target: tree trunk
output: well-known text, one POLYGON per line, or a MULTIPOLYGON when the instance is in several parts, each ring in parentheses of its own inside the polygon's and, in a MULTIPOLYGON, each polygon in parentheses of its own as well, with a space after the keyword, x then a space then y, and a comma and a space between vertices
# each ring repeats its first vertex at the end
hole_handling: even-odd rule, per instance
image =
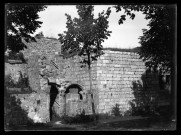
POLYGON ((89 68, 89 74, 90 86, 91 98, 92 106, 92 110, 93 114, 95 114, 95 110, 94 101, 93 93, 92 84, 92 79, 91 72, 91 68, 89 68))
MULTIPOLYGON (((92 109, 93 115, 95 116, 95 112, 94 99, 92 85, 92 81, 91 68, 90 54, 89 52, 88 55, 88 68, 89 74, 90 88, 91 95, 92 109)), ((95 117, 93 118, 95 119, 95 117)))

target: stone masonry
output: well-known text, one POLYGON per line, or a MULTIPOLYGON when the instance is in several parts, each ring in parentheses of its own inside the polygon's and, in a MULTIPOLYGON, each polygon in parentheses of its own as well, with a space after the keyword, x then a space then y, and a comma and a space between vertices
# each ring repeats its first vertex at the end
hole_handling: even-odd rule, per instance
MULTIPOLYGON (((99 113, 103 113, 110 112, 112 108, 116 103, 120 104, 121 110, 123 113, 130 109, 130 107, 129 102, 133 100, 135 97, 133 93, 133 86, 132 84, 135 80, 136 82, 140 81, 143 87, 143 80, 142 76, 146 74, 146 68, 143 61, 139 59, 139 55, 136 53, 130 52, 108 51, 109 50, 105 51, 105 55, 101 56, 99 60, 97 62, 97 80, 98 100, 98 104, 97 109, 99 113)), ((146 76, 150 79, 149 86, 145 86, 147 90, 147 91, 151 92, 148 94, 153 94, 153 97, 155 97, 155 91, 159 91, 158 80, 158 76, 159 75, 155 74, 151 76, 147 74, 146 76)))
POLYGON ((40 93, 39 94, 35 93, 30 93, 32 94, 12 94, 12 96, 14 96, 21 101, 21 106, 23 110, 27 112, 28 118, 29 118, 35 122, 36 124, 36 122, 41 123, 46 123, 50 121, 49 114, 49 96, 48 94, 40 93))
MULTIPOLYGON (((64 114, 70 115, 74 115, 81 112, 83 110, 88 114, 92 113, 89 90, 90 88, 89 76, 87 67, 81 68, 80 61, 82 58, 76 55, 69 57, 61 54, 61 44, 55 39, 42 38, 37 40, 37 42, 27 43, 28 49, 23 52, 25 56, 28 60, 27 69, 28 74, 30 83, 30 87, 37 92, 29 96, 40 100, 36 97, 42 97, 43 102, 46 102, 46 106, 44 103, 44 111, 38 111, 37 115, 46 121, 49 117, 48 105, 50 102, 49 96, 52 85, 56 85, 58 92, 53 106, 54 112, 60 116, 64 114), (76 88, 72 89, 66 94, 67 88, 74 85, 81 88, 81 93, 80 91, 76 92, 76 88), (84 97, 80 100, 80 94, 84 97)), ((146 72, 145 64, 136 52, 112 51, 108 50, 104 50, 105 54, 101 56, 98 60, 92 64, 92 79, 93 89, 95 108, 96 113, 110 113, 112 108, 116 104, 120 104, 120 108, 123 114, 131 108, 129 102, 136 98, 134 92, 133 86, 133 82, 139 82, 146 90, 144 94, 146 93, 150 96, 151 100, 149 101, 157 102, 157 91, 159 91, 158 80, 158 76, 156 73, 152 74, 146 72)), ((33 107, 37 106, 33 104, 28 107, 35 106, 33 107)), ((27 95, 24 95, 26 100, 27 95)), ((22 103, 23 105, 24 99, 22 103)))
MULTIPOLYGON (((157 91, 159 91, 158 78, 158 73, 146 73, 146 69, 145 64, 136 52, 127 52, 113 51, 105 50, 104 52, 105 54, 100 57, 97 62, 92 63, 92 78, 94 98, 96 113, 111 113, 112 108, 116 104, 120 104, 120 108, 123 114, 131 108, 129 102, 136 98, 133 92, 133 82, 139 82, 143 85, 146 90, 144 94, 148 93, 150 97, 158 97, 157 91), (148 85, 143 84, 143 78, 146 83, 148 85)), ((90 86, 87 68, 80 68, 79 62, 81 58, 77 56, 73 56, 73 57, 65 59, 65 64, 64 68, 66 72, 66 80, 75 81, 73 82, 80 84, 87 92, 90 86)), ((157 102, 158 98, 151 101, 157 102)))

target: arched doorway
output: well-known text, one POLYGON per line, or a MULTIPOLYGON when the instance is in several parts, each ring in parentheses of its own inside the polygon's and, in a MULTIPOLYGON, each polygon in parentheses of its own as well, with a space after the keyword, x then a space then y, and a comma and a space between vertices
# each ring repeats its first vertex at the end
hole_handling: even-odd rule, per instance
POLYGON ((83 93, 83 89, 80 85, 76 84, 72 84, 65 88, 65 90, 64 94, 62 94, 59 92, 58 92, 56 84, 51 83, 50 98, 50 117, 51 119, 54 112, 56 115, 61 117, 62 116, 65 114, 68 115, 75 115, 77 114, 77 110, 81 105, 82 107, 84 97, 82 93, 83 93))
POLYGON ((81 113, 84 101, 83 103, 83 99, 84 99, 83 93, 83 89, 80 85, 76 84, 72 84, 66 88, 65 95, 65 111, 66 115, 70 116, 74 116, 81 113))
POLYGON ((82 94, 79 93, 82 91, 83 91, 83 89, 80 85, 76 84, 72 84, 70 85, 66 88, 65 95, 68 93, 79 94, 80 98, 81 101, 83 98, 82 94))

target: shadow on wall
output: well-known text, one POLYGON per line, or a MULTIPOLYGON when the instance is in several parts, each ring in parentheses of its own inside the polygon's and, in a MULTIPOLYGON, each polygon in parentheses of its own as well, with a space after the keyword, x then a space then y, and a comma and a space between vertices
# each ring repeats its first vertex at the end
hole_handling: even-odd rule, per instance
POLYGON ((14 126, 25 125, 30 125, 30 126, 35 124, 34 120, 29 117, 28 115, 28 111, 23 109, 21 105, 22 103, 21 101, 14 96, 12 96, 10 95, 17 94, 28 94, 34 92, 29 85, 28 80, 28 78, 24 78, 20 73, 20 77, 17 83, 14 83, 12 78, 10 74, 9 74, 5 76, 4 89, 4 123, 5 129, 6 129, 10 128, 14 126), (16 88, 21 88, 21 91, 16 91, 15 92, 16 88), (26 88, 28 88, 28 90, 23 90, 26 88), (11 87, 12 91, 9 90, 11 87))
POLYGON ((20 60, 21 62, 22 63, 27 63, 28 60, 26 59, 25 58, 23 53, 21 52, 18 53, 10 51, 9 53, 5 55, 5 62, 11 62, 8 60, 15 60, 13 61, 20 60))
MULTIPOLYGON (((135 99, 134 99, 131 101, 129 103, 132 109, 127 112, 131 112, 131 115, 163 115, 159 113, 161 112, 160 110, 159 101, 161 100, 161 96, 163 92, 159 90, 159 85, 157 73, 148 71, 146 71, 142 76, 140 82, 139 80, 135 81, 132 82, 132 88, 135 99)), ((166 112, 167 111, 163 112, 166 113, 166 112)), ((164 93, 166 92, 165 90, 164 93)), ((168 94, 167 95, 168 97, 168 94)))
POLYGON ((8 93, 6 88, 4 88, 5 92, 4 90, 4 123, 5 129, 8 129, 10 127, 20 125, 30 125, 34 124, 33 120, 29 118, 28 117, 28 112, 22 109, 21 106, 21 101, 19 99, 15 100, 17 99, 13 96, 12 96, 8 93))

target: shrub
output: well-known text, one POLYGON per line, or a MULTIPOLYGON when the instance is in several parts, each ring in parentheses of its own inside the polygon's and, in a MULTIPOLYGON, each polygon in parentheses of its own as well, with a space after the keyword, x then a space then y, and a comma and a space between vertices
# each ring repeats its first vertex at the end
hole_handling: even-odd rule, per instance
POLYGON ((122 116, 121 113, 120 109, 120 105, 119 104, 115 104, 115 105, 112 109, 112 111, 111 111, 114 116, 122 116))
POLYGON ((8 55, 5 55, 5 60, 7 63, 9 59, 17 60, 21 60, 23 62, 21 63, 26 63, 27 61, 26 59, 25 61, 24 54, 21 52, 16 53, 18 52, 14 52, 10 51, 8 55))
POLYGON ((20 72, 22 71, 19 71, 20 75, 19 82, 18 80, 17 87, 24 88, 28 87, 29 85, 28 77, 27 77, 25 73, 24 75, 20 72))
POLYGON ((5 86, 8 87, 15 87, 15 85, 10 74, 9 74, 5 76, 5 86))
POLYGON ((109 119, 111 116, 107 113, 103 114, 99 114, 97 115, 98 119, 98 120, 102 120, 109 119))
POLYGON ((124 114, 124 116, 132 116, 132 111, 131 110, 127 110, 124 114))
POLYGON ((133 116, 140 115, 154 115, 158 112, 156 111, 158 107, 157 104, 150 102, 146 104, 147 103, 141 103, 143 104, 136 102, 136 104, 133 102, 134 100, 131 102, 130 101, 131 109, 131 113, 133 116))
MULTIPOLYGON (((86 123, 94 122, 94 116, 92 115, 85 115, 85 111, 83 110, 81 114, 77 114, 76 116, 69 116, 65 115, 60 118, 66 123, 71 124, 75 123, 73 124, 86 123)), ((95 119, 97 122, 98 118, 98 115, 95 115, 95 119)))
POLYGON ((29 86, 29 82, 28 78, 26 74, 22 74, 20 70, 19 72, 20 76, 18 82, 16 83, 15 84, 10 74, 6 75, 5 78, 5 85, 6 87, 15 88, 28 88, 29 86))
POLYGON ((158 99, 157 95, 154 95, 154 100, 152 100, 152 97, 149 91, 145 85, 149 83, 148 77, 144 75, 144 77, 142 74, 142 83, 139 81, 134 81, 132 82, 133 86, 132 88, 135 99, 134 99, 129 103, 131 107, 131 111, 132 115, 153 115, 157 113, 156 111, 158 107, 158 105, 156 101, 156 99, 158 99))

